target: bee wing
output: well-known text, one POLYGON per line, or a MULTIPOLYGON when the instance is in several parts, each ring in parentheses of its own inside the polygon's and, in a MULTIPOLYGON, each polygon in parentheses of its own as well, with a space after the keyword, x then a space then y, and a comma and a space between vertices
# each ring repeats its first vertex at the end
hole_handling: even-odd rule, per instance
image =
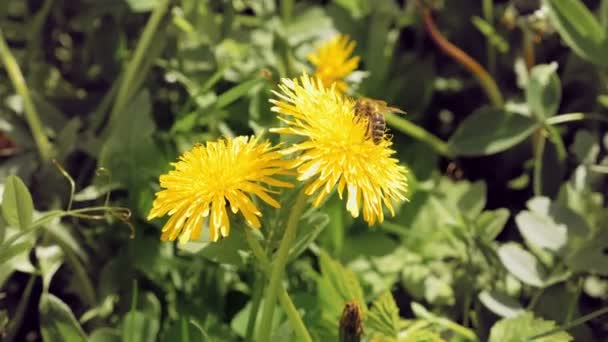
POLYGON ((408 113, 398 108, 394 107, 388 107, 388 106, 384 109, 388 112, 395 114, 402 114, 404 115, 408 113))

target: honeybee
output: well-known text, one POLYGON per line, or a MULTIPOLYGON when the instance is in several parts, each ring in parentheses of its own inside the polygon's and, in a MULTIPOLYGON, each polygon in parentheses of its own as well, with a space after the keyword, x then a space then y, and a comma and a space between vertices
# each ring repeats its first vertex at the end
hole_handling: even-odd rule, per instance
POLYGON ((378 144, 382 139, 386 131, 385 113, 405 114, 407 113, 397 108, 388 106, 386 102, 365 97, 361 97, 356 101, 354 109, 356 118, 367 120, 368 126, 367 137, 373 140, 374 143, 378 144))

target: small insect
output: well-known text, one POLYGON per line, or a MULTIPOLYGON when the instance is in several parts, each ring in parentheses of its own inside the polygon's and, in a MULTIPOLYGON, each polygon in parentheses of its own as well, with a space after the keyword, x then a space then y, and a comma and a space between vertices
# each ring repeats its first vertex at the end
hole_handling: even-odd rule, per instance
POLYGON ((360 97, 355 104, 355 115, 359 118, 367 119, 368 127, 367 137, 372 139, 374 143, 378 144, 382 139, 386 131, 386 127, 385 114, 388 113, 405 114, 407 113, 397 108, 388 106, 386 102, 364 97, 360 97))

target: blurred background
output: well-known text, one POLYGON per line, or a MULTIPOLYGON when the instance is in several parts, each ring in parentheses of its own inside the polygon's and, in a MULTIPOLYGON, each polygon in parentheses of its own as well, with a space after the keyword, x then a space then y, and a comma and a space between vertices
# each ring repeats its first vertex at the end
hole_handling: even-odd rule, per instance
MULTIPOLYGON (((228 238, 214 244, 204 239, 181 246, 158 239, 164 220, 146 221, 161 176, 179 155, 196 144, 222 137, 261 134, 278 143, 281 138, 267 130, 280 125, 268 101, 281 78, 316 72, 307 56, 340 33, 355 41, 359 67, 344 78, 350 96, 377 98, 408 112, 405 116, 386 115, 398 161, 409 168, 409 202, 399 205, 395 216, 371 227, 348 214, 337 195, 302 217, 298 252, 288 265, 284 283, 314 341, 338 341, 338 323, 349 293, 360 293, 365 341, 518 341, 562 327, 545 341, 605 341, 608 337, 608 210, 604 201, 608 187, 608 134, 608 0, 451 0, 337 0, 329 1, 217 0, 2 0, 0 4, 0 179, 4 215, 0 219, 0 338, 10 341, 244 341, 252 338, 264 285, 238 222, 228 238), (56 214, 56 210, 99 208, 81 216, 56 214)), ((273 340, 284 341, 296 338, 284 312, 273 321, 273 340)), ((269 256, 279 243, 271 236, 262 241, 269 256)), ((265 213, 266 222, 280 222, 283 210, 265 213)), ((281 203, 291 203, 287 193, 281 203)))

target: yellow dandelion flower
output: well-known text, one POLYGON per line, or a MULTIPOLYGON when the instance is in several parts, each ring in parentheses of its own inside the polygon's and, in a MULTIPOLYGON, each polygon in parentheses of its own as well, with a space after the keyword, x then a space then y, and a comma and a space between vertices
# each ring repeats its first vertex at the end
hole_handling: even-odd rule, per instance
POLYGON ((238 137, 198 145, 180 156, 179 161, 172 163, 174 170, 160 176, 160 187, 165 188, 157 193, 147 220, 167 215, 171 216, 162 229, 161 240, 175 240, 179 234, 181 243, 199 238, 205 220, 208 216, 211 241, 217 241, 220 235, 225 238, 230 233, 230 223, 226 209, 228 205, 234 215, 240 211, 249 226, 258 229, 261 224, 259 218, 262 214, 250 196, 254 195, 275 208, 281 207, 279 203, 268 194, 272 191, 265 186, 292 187, 292 184, 273 178, 274 175, 291 174, 286 168, 288 161, 281 160, 283 155, 268 142, 259 143, 259 138, 238 137))
POLYGON ((348 88, 343 79, 358 67, 359 57, 357 56, 352 57, 351 55, 356 45, 356 42, 343 35, 338 35, 318 47, 315 52, 308 55, 308 59, 316 68, 314 76, 320 79, 326 87, 330 87, 335 82, 336 88, 341 92, 345 92, 348 88))
POLYGON ((298 180, 310 182, 305 189, 307 195, 317 194, 313 203, 316 207, 327 197, 336 186, 341 199, 344 189, 348 191, 346 207, 353 217, 358 217, 361 207, 364 220, 371 225, 377 221, 383 222, 383 204, 394 216, 393 201, 405 201, 408 187, 405 167, 398 164, 398 160, 390 157, 396 152, 390 148, 393 143, 386 139, 381 139, 376 145, 367 134, 367 122, 355 117, 353 100, 336 91, 334 87, 326 88, 320 80, 303 75, 299 80, 284 79, 279 86, 281 92, 274 92, 278 99, 270 99, 274 105, 272 110, 279 113, 279 119, 286 124, 286 127, 272 129, 273 132, 304 137, 303 141, 295 144, 282 152, 287 154, 300 152, 290 167, 297 168, 298 180))

